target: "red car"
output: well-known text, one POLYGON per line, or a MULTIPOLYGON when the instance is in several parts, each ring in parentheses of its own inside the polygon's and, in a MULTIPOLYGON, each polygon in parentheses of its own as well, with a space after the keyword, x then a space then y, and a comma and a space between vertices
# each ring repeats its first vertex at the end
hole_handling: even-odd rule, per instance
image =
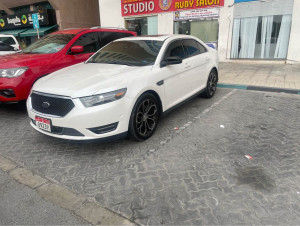
POLYGON ((90 28, 92 29, 79 29, 65 30, 52 33, 37 41, 19 53, 2 56, 0 56, 0 102, 16 102, 26 100, 34 83, 40 78, 65 67, 85 61, 95 52, 102 47, 112 41, 121 38, 131 36, 136 36, 136 33, 120 29, 90 28))

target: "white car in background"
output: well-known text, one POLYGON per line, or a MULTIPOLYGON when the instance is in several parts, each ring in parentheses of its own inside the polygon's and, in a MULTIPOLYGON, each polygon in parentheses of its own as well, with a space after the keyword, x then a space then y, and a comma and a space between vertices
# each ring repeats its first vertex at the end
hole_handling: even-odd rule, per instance
POLYGON ((27 103, 28 112, 33 128, 44 134, 59 138, 75 140, 83 140, 103 138, 119 138, 128 135, 134 139, 140 141, 145 140, 152 136, 163 113, 178 105, 189 98, 202 93, 208 98, 212 97, 215 93, 218 80, 218 59, 217 52, 193 36, 181 35, 164 35, 162 36, 145 36, 120 39, 112 42, 101 49, 85 62, 60 70, 38 80, 33 87, 27 103))
POLYGON ((0 34, 0 42, 4 43, 11 46, 17 50, 21 49, 20 48, 19 44, 16 38, 12 35, 8 35, 0 34))
POLYGON ((2 42, 0 42, 0 55, 4 55, 16 53, 18 50, 19 52, 19 50, 13 47, 2 42))

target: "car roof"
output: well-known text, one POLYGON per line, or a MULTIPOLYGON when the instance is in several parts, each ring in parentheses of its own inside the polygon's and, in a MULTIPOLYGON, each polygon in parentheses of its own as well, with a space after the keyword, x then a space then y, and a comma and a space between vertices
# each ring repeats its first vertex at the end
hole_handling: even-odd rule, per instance
POLYGON ((105 31, 122 32, 131 33, 133 32, 124 29, 112 28, 107 28, 96 27, 92 28, 83 28, 67 29, 51 33, 52 34, 77 34, 84 31, 94 31, 96 32, 105 31))
POLYGON ((116 41, 125 40, 144 40, 161 41, 165 41, 166 39, 173 38, 194 38, 194 37, 189 35, 175 34, 170 34, 166 35, 150 35, 134 37, 128 37, 116 40, 116 41))

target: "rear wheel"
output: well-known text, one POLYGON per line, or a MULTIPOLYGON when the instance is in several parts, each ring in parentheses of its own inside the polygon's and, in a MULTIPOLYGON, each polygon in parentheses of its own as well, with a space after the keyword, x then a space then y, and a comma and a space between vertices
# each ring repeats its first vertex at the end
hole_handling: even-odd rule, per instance
POLYGON ((217 72, 214 68, 210 73, 208 78, 207 85, 203 94, 205 96, 203 97, 209 98, 213 97, 216 91, 217 82, 218 80, 217 76, 217 72))
POLYGON ((155 131, 158 123, 159 117, 159 107, 158 100, 152 94, 148 93, 147 93, 139 97, 135 105, 131 114, 129 125, 129 137, 137 141, 143 141, 151 137, 155 131))

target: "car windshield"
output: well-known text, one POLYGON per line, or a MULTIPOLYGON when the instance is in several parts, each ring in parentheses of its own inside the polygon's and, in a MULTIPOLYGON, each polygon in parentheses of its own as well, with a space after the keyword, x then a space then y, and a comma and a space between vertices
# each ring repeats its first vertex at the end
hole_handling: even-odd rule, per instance
POLYGON ((66 44, 76 35, 74 34, 54 34, 52 35, 48 35, 32 44, 23 50, 24 53, 55 53, 59 51, 66 46, 66 44))
POLYGON ((89 59, 88 63, 96 63, 115 64, 133 66, 142 66, 153 65, 159 52, 161 48, 163 43, 162 41, 144 40, 126 40, 113 42, 109 44, 97 52, 93 57, 89 59))

